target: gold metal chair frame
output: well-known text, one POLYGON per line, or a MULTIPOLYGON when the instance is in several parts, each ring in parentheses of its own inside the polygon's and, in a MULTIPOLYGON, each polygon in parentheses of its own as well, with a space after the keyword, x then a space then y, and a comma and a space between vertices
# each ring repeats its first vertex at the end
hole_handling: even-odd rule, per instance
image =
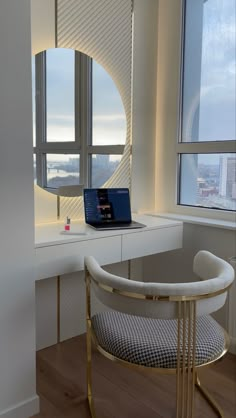
POLYGON ((206 389, 202 387, 196 370, 211 365, 222 358, 228 350, 230 342, 227 332, 224 329, 225 339, 225 347, 220 355, 208 362, 200 365, 195 365, 196 331, 196 302, 199 300, 214 297, 226 292, 230 286, 219 291, 213 293, 194 296, 174 296, 146 295, 119 290, 97 282, 90 274, 85 266, 86 296, 86 312, 87 334, 87 395, 91 417, 96 418, 94 404, 92 394, 92 370, 91 366, 92 358, 92 341, 98 351, 107 358, 124 366, 138 370, 151 370, 158 373, 169 374, 176 374, 176 418, 194 418, 194 393, 196 387, 216 413, 218 417, 224 418, 224 414, 221 408, 206 389), (177 321, 178 325, 177 358, 177 368, 168 369, 149 367, 131 363, 116 357, 103 349, 99 344, 92 327, 91 318, 91 293, 90 289, 91 281, 97 286, 110 293, 117 293, 125 297, 148 300, 169 301, 178 302, 178 316, 177 321))

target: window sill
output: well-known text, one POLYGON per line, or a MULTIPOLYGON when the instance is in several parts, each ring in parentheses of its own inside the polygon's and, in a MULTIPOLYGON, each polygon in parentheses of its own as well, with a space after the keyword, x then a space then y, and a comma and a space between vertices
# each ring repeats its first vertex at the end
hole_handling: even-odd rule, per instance
POLYGON ((153 216, 182 221, 185 223, 196 224, 211 227, 226 229, 231 230, 236 230, 236 223, 232 221, 227 221, 203 217, 191 216, 165 212, 167 213, 161 213, 155 212, 153 213, 148 213, 148 215, 153 216))

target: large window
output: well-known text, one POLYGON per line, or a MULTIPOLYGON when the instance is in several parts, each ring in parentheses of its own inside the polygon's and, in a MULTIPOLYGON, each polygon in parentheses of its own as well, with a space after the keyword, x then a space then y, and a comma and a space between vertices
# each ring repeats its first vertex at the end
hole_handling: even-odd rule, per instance
POLYGON ((236 36, 235 29, 236 7, 235 0, 185 0, 184 5, 184 27, 182 77, 181 119, 179 141, 177 147, 179 166, 179 173, 178 204, 231 211, 236 209, 236 57, 236 36))
POLYGON ((120 95, 113 81, 104 69, 89 57, 79 52, 68 49, 61 49, 57 48, 45 51, 36 55, 32 65, 33 79, 33 94, 35 98, 33 107, 35 168, 35 183, 47 189, 54 190, 61 186, 68 185, 82 184, 89 187, 100 187, 106 182, 116 169, 121 159, 126 141, 126 118, 120 95))

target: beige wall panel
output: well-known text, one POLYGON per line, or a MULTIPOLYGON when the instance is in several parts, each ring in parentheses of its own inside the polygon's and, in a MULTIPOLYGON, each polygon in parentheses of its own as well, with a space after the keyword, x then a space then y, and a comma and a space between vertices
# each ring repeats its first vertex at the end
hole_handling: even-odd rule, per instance
POLYGON ((43 50, 55 47, 55 0, 31 0, 31 34, 32 50, 32 54, 35 54, 43 50))

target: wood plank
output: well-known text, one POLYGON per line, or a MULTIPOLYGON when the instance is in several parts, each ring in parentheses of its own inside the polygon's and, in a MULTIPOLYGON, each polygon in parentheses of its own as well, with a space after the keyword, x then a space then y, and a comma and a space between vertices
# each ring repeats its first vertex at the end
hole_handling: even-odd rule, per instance
MULTIPOLYGON (((147 416, 151 418, 170 418, 175 416, 175 377, 153 373, 138 372, 121 366, 108 360, 93 349, 93 378, 95 406, 98 418, 143 418, 147 416)), ((37 352, 37 391, 40 397, 41 407, 40 413, 31 418, 90 418, 86 397, 86 343, 85 334, 37 352)), ((224 359, 213 366, 201 370, 199 374, 202 382, 218 402, 224 411, 226 418, 234 418, 236 414, 236 356, 227 353, 224 359)), ((196 391, 196 413, 194 417, 215 418, 215 414, 200 394, 196 391)))

